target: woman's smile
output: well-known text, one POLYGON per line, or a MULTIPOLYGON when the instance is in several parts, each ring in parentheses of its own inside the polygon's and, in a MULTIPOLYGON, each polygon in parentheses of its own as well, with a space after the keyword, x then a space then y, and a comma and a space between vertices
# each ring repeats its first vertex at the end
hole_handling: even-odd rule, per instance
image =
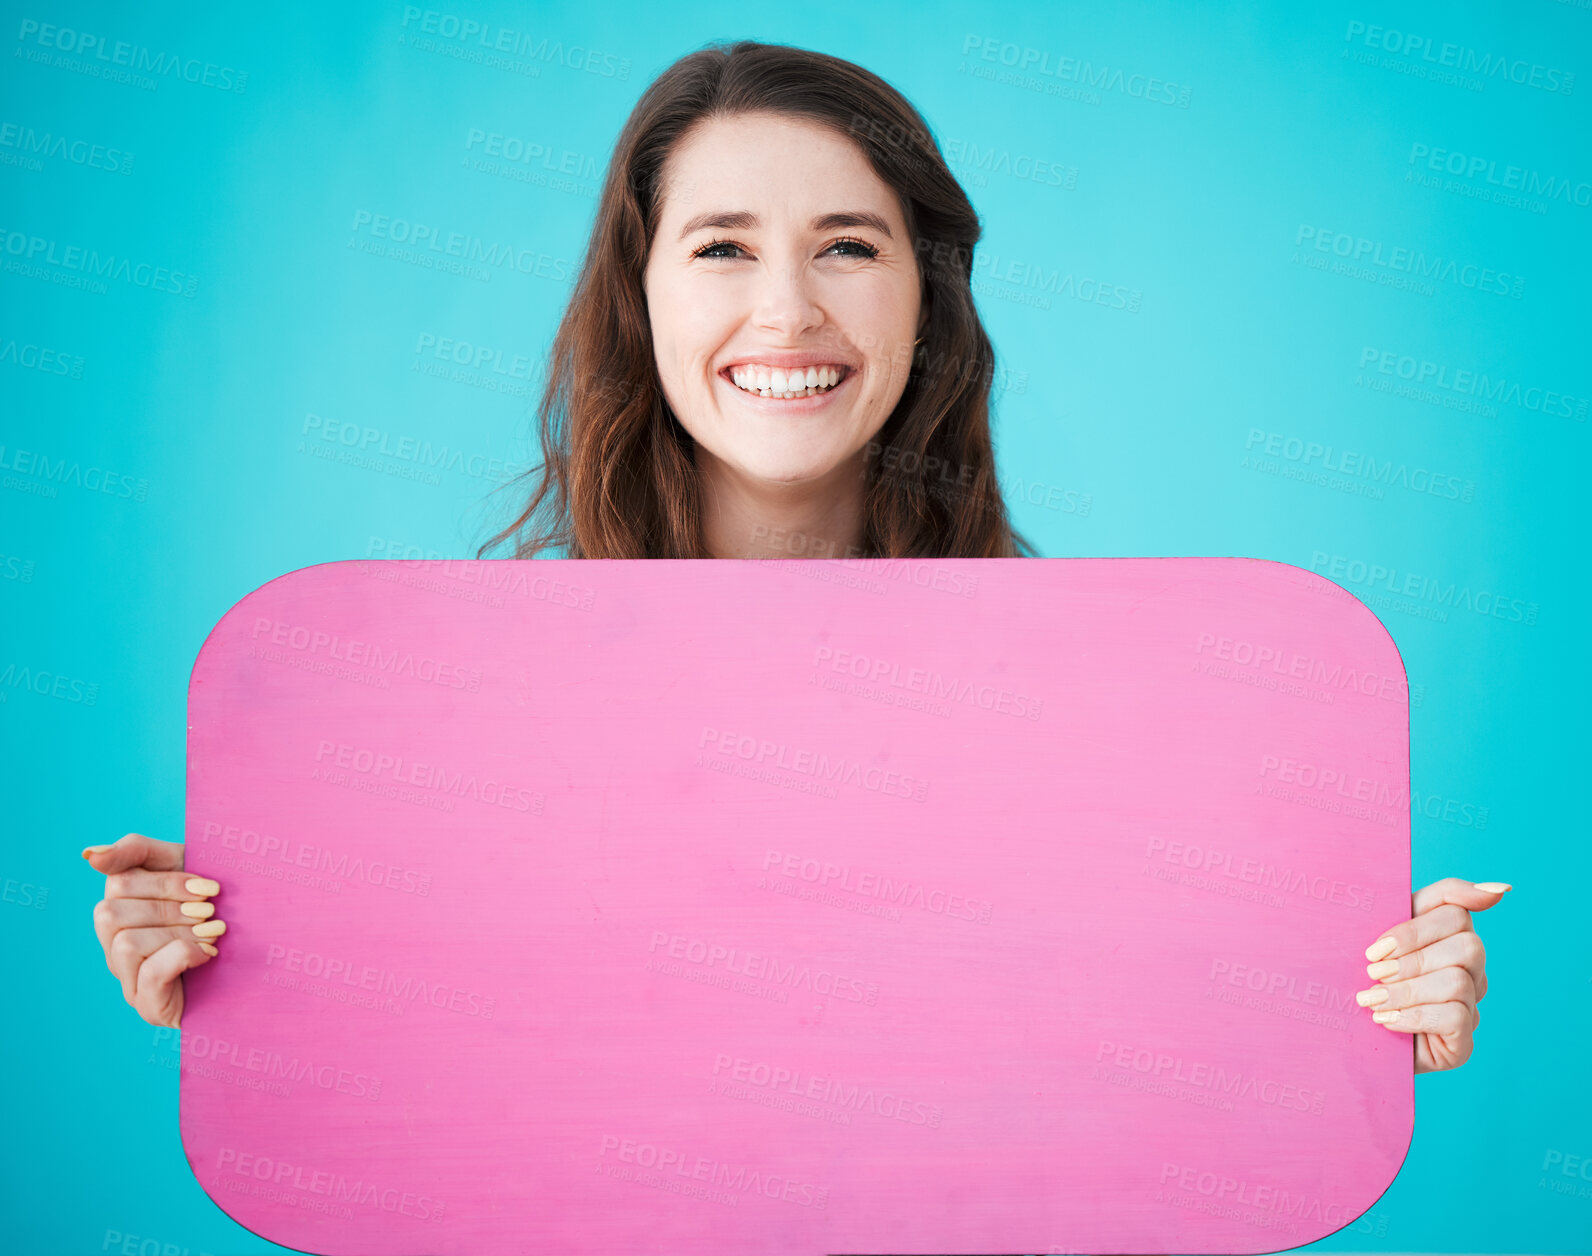
POLYGON ((848 386, 855 372, 851 366, 838 363, 783 367, 771 364, 765 359, 754 359, 722 368, 718 375, 740 403, 769 414, 805 415, 827 408, 839 393, 849 394, 848 386))

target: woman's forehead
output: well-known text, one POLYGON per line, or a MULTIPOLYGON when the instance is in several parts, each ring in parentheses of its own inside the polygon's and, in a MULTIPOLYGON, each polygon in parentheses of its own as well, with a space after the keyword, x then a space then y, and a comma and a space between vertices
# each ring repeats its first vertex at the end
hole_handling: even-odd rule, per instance
POLYGON ((873 213, 895 227, 904 224, 896 196, 875 171, 857 143, 833 129, 807 120, 768 114, 749 114, 703 120, 683 137, 669 155, 661 182, 661 223, 677 225, 707 215, 738 213, 753 216, 757 222, 742 221, 737 229, 795 226, 805 228, 837 212, 873 213))

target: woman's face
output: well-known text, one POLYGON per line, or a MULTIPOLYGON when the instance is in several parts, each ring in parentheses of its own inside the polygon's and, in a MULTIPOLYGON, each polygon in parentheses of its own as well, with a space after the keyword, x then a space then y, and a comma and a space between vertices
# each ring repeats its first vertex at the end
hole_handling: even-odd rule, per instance
POLYGON ((661 386, 672 410, 699 447, 754 492, 758 485, 819 485, 860 468, 863 449, 891 414, 907 382, 913 340, 921 333, 919 276, 900 203, 853 142, 825 127, 781 114, 756 113, 702 122, 675 146, 663 171, 664 200, 643 279, 661 386), (789 399, 773 390, 804 394, 789 399))

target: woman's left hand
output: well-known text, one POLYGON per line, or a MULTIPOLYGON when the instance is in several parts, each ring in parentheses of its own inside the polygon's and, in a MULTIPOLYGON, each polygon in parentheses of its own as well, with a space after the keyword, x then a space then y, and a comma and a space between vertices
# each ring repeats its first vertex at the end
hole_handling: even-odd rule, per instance
POLYGON ((1471 1056, 1474 1030, 1481 1019, 1476 1005, 1486 992, 1485 948, 1472 926, 1471 914, 1497 904, 1511 885, 1495 882, 1474 883, 1456 878, 1443 878, 1412 895, 1412 918, 1384 931, 1366 951, 1368 976, 1378 983, 1357 993, 1356 1000, 1389 1030, 1415 1035, 1415 1073, 1443 1070, 1461 1066, 1471 1056))

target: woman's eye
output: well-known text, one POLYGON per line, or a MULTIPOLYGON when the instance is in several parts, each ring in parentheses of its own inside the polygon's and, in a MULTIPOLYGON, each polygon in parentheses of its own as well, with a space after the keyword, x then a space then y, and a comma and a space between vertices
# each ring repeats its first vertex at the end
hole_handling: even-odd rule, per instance
POLYGON ((847 239, 838 241, 831 245, 831 249, 844 247, 857 250, 847 255, 851 256, 872 258, 878 256, 878 249, 864 241, 853 239, 847 239))
POLYGON ((698 258, 705 257, 718 258, 727 257, 728 255, 717 250, 727 249, 740 250, 740 246, 728 241, 715 241, 693 252, 693 257, 698 258))

